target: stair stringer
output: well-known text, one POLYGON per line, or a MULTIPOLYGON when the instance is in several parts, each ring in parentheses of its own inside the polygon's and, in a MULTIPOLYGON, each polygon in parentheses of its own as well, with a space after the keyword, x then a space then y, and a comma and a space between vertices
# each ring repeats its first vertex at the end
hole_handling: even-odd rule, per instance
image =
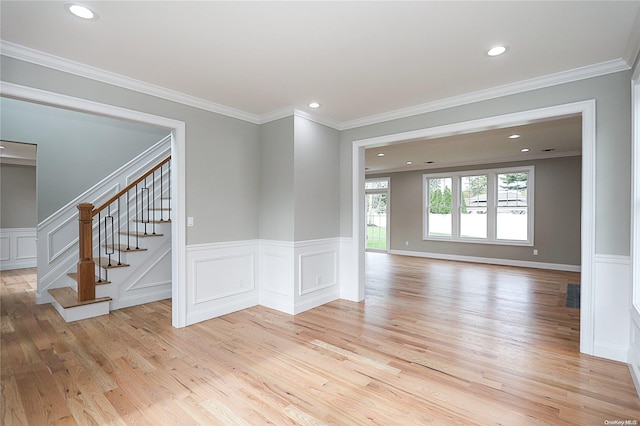
POLYGON ((164 232, 164 236, 148 237, 140 244, 148 250, 139 252, 127 253, 125 258, 130 267, 112 269, 108 271, 110 284, 96 286, 96 297, 111 297, 110 310, 118 309, 152 302, 172 297, 172 266, 170 230, 164 232))

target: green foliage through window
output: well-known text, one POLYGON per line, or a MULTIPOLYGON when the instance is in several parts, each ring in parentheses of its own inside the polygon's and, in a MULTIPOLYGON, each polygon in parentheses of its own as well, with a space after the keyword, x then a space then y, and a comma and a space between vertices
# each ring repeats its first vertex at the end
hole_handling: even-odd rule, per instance
POLYGON ((430 200, 429 204, 430 208, 429 211, 433 214, 450 214, 452 205, 452 196, 450 179, 430 179, 430 187, 429 194, 430 200), (442 186, 444 186, 444 190, 441 190, 442 186))

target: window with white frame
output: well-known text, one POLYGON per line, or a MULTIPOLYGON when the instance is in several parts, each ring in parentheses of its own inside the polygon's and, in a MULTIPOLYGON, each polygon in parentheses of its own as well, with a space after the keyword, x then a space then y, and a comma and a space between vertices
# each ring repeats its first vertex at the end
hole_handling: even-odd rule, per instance
POLYGON ((424 174, 424 239, 514 245, 533 245, 533 202, 534 166, 524 167, 430 174, 424 174))

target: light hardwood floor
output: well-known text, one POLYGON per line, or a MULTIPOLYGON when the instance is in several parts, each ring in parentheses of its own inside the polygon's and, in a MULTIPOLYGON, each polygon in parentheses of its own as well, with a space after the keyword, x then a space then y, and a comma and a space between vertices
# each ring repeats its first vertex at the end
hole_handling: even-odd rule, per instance
POLYGON ((550 424, 601 425, 614 421, 640 421, 640 403, 626 364, 579 354, 579 310, 564 307, 567 282, 579 282, 579 274, 430 260, 368 253, 366 301, 359 303, 337 301, 293 317, 260 306, 180 329, 171 328, 171 302, 165 301, 114 311, 111 315, 65 324, 51 305, 34 305, 35 270, 1 272, 1 334, 2 425, 91 424, 163 425, 167 424, 278 425, 349 425, 498 424, 507 425, 550 424))

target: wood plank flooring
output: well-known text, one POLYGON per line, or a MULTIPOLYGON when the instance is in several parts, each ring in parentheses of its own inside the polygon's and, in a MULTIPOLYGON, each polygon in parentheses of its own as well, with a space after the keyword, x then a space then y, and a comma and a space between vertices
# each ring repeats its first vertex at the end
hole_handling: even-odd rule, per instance
POLYGON ((640 421, 640 404, 627 365, 579 354, 579 310, 564 307, 567 283, 579 283, 579 274, 432 260, 367 253, 366 301, 359 303, 337 301, 293 317, 260 306, 180 329, 172 329, 170 300, 114 311, 110 315, 66 324, 50 305, 34 305, 35 270, 1 272, 1 416, 3 425, 266 425, 421 425, 426 424, 493 425, 602 425, 614 421, 640 421))

